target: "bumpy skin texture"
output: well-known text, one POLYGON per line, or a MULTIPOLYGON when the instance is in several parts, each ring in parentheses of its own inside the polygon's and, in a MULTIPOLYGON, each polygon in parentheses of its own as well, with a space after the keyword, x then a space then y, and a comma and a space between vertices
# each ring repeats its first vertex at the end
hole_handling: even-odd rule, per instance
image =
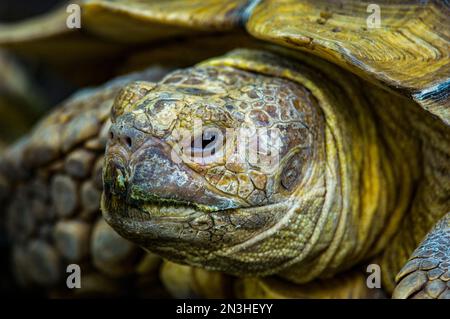
MULTIPOLYGON (((89 103, 69 103, 44 120, 27 140, 10 150, 2 165, 2 174, 16 183, 16 191, 24 184, 26 190, 37 177, 44 177, 44 186, 31 189, 48 189, 51 180, 56 194, 46 201, 58 212, 58 218, 50 217, 40 226, 31 222, 30 233, 25 232, 27 218, 37 216, 29 193, 14 191, 9 206, 16 201, 31 209, 9 209, 9 225, 18 225, 11 233, 14 237, 16 265, 28 265, 31 257, 50 281, 41 284, 53 285, 61 274, 50 262, 60 265, 60 255, 72 250, 57 248, 65 242, 41 235, 45 224, 72 220, 81 202, 70 195, 61 202, 60 185, 67 186, 65 194, 76 194, 78 180, 96 180, 90 175, 78 176, 82 167, 70 163, 89 163, 85 151, 97 145, 99 154, 104 144, 98 144, 98 135, 109 139, 103 169, 104 189, 102 204, 105 220, 121 235, 173 261, 236 275, 248 276, 276 274, 293 283, 286 289, 274 279, 246 278, 237 282, 235 287, 243 294, 300 297, 309 293, 314 296, 368 296, 358 275, 344 280, 347 291, 336 291, 329 287, 329 293, 320 294, 320 286, 300 286, 316 279, 328 279, 376 256, 381 263, 384 289, 393 290, 395 275, 432 226, 449 210, 448 170, 449 130, 441 121, 431 117, 411 102, 367 83, 319 59, 295 54, 297 61, 262 51, 239 50, 189 69, 173 72, 158 83, 139 81, 124 87, 114 102, 111 129, 100 130, 117 92, 106 89, 86 98, 89 103), (204 135, 194 133, 194 162, 184 159, 179 148, 179 129, 195 129, 196 119, 220 130, 253 125, 258 127, 277 126, 281 131, 280 164, 267 171, 263 166, 245 161, 238 165, 229 165, 211 157, 197 161, 195 155, 204 149, 204 135), (29 213, 26 218, 13 218, 21 212, 29 213)), ((187 270, 166 266, 162 270, 162 277, 170 291, 183 291, 172 287, 184 287, 187 294, 225 296, 227 292, 216 285, 227 281, 221 274, 205 272, 202 280, 184 280, 176 274, 185 274, 187 270)), ((133 257, 121 259, 117 251, 110 255, 115 264, 102 269, 103 264, 87 258, 89 268, 114 276, 125 268, 125 273, 137 275, 140 263, 129 264, 133 257)), ((76 229, 76 240, 89 231, 81 231, 73 224, 55 227, 55 234, 76 229)), ((93 235, 108 229, 102 220, 97 222, 93 235)), ((20 274, 27 274, 27 268, 17 266, 20 274)), ((95 255, 95 240, 88 255, 95 255)), ((206 137, 206 147, 215 141, 206 137)), ((233 158, 236 153, 226 152, 227 158, 233 158)), ((110 233, 106 238, 119 238, 110 233)))
POLYGON ((398 284, 395 289, 393 294, 393 298, 411 298, 440 299, 450 299, 450 288, 449 284, 450 276, 450 213, 447 213, 437 224, 413 253, 409 260, 396 277, 398 284))
POLYGON ((111 135, 107 150, 104 176, 105 188, 102 205, 105 218, 120 234, 173 261, 242 276, 277 274, 296 283, 305 283, 317 278, 326 278, 385 251, 381 256, 385 289, 392 290, 394 276, 426 233, 448 208, 447 189, 449 176, 440 172, 448 170, 448 139, 438 139, 449 135, 448 128, 438 120, 428 117, 410 101, 393 95, 355 78, 335 67, 314 58, 298 55, 301 64, 258 51, 237 50, 224 57, 209 61, 187 70, 173 73, 157 84, 138 83, 124 90, 116 101, 113 111, 111 135), (178 127, 193 129, 196 116, 217 129, 250 125, 278 125, 281 114, 296 114, 286 111, 293 107, 302 114, 297 125, 309 128, 295 140, 295 131, 289 128, 281 140, 281 160, 273 176, 266 175, 266 195, 255 201, 238 193, 242 183, 236 183, 239 167, 222 169, 218 177, 211 179, 211 168, 224 166, 214 160, 193 164, 186 161, 176 162, 170 156, 175 144, 174 132, 178 127), (298 146, 289 142, 298 140, 306 151, 299 161, 290 161, 288 154, 298 146), (419 207, 433 208, 420 227, 405 228, 424 213, 419 207), (286 97, 276 101, 269 90, 274 84, 280 96, 288 89, 286 97), (291 180, 292 174, 282 174, 292 168, 298 174, 291 180), (410 209, 410 202, 418 203, 417 208, 410 209), (440 185, 433 185, 433 179, 440 180, 440 185), (431 199, 429 187, 435 190, 431 199), (252 109, 242 108, 243 102, 252 109), (183 112, 189 104, 189 113, 183 112))
POLYGON ((141 248, 119 236, 102 218, 99 210, 102 188, 102 171, 104 150, 110 125, 109 114, 115 96, 122 86, 137 79, 154 80, 161 76, 160 70, 152 70, 144 73, 117 80, 97 89, 81 92, 61 105, 38 125, 33 132, 4 153, 0 162, 1 177, 0 198, 4 205, 2 220, 6 220, 6 229, 12 243, 11 265, 19 284, 30 289, 43 289, 52 297, 85 296, 116 296, 128 294, 131 288, 133 295, 154 297, 167 295, 158 280, 158 269, 161 262, 159 257, 145 253, 141 248), (66 285, 66 267, 73 262, 81 266, 82 289, 69 290, 66 285))
MULTIPOLYGON (((105 193, 103 204, 106 220, 123 235, 138 242, 142 245, 178 261, 188 260, 194 265, 203 266, 206 260, 211 269, 243 274, 251 269, 257 273, 271 271, 284 261, 274 255, 277 248, 273 246, 264 252, 264 262, 255 256, 242 261, 231 257, 228 262, 220 255, 229 255, 231 249, 256 237, 272 227, 282 218, 284 201, 292 200, 292 192, 309 173, 311 162, 320 161, 320 156, 311 149, 312 144, 322 145, 323 138, 318 132, 321 121, 318 109, 313 106, 316 102, 307 91, 285 80, 252 74, 227 67, 202 67, 172 73, 156 87, 146 88, 139 83, 124 89, 113 110, 111 137, 108 147, 104 179, 105 183, 105 193), (180 144, 180 134, 174 134, 181 129, 191 130, 197 121, 201 121, 203 126, 221 130, 242 128, 247 126, 257 130, 261 128, 277 128, 281 131, 280 162, 285 163, 271 172, 264 164, 274 165, 269 161, 250 164, 247 158, 240 161, 237 144, 240 137, 226 137, 227 148, 223 157, 209 156, 178 164, 174 163, 172 150, 180 144), (136 85, 147 91, 128 104, 129 96, 134 94, 136 85), (148 233, 147 227, 154 228, 155 234, 140 236, 140 232, 148 233), (179 223, 172 223, 171 216, 181 219, 179 223)), ((258 155, 268 156, 260 147, 258 155)), ((193 132, 194 141, 199 137, 193 132)))

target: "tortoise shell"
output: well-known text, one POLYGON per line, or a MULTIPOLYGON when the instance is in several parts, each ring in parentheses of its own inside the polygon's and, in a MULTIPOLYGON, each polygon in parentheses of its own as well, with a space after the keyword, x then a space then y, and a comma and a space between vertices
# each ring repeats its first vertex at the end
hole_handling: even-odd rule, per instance
POLYGON ((99 73, 111 67, 111 60, 118 59, 123 63, 124 54, 129 57, 131 53, 144 52, 145 62, 141 61, 143 55, 134 55, 131 62, 134 68, 141 64, 159 63, 188 65, 230 50, 235 47, 261 45, 256 39, 271 43, 297 51, 305 51, 337 64, 363 78, 410 98, 446 123, 450 124, 449 104, 450 50, 449 5, 447 1, 388 0, 378 1, 376 6, 361 1, 289 0, 232 0, 228 1, 212 0, 138 1, 85 0, 78 2, 79 7, 73 6, 61 8, 46 15, 15 24, 0 26, 0 45, 22 54, 31 54, 70 70, 71 75, 88 70, 79 66, 94 67, 99 73), (80 28, 70 28, 77 11, 80 7, 80 28), (75 62, 69 68, 68 61, 75 62))

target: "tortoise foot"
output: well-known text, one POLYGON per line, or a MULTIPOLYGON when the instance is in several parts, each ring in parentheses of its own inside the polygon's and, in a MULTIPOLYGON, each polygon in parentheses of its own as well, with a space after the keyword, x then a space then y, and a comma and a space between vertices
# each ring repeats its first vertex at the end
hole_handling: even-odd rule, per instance
POLYGON ((447 213, 438 223, 414 252, 409 260, 396 276, 397 285, 393 294, 393 298, 400 299, 412 298, 419 299, 450 299, 450 273, 449 269, 450 263, 450 213, 447 213))

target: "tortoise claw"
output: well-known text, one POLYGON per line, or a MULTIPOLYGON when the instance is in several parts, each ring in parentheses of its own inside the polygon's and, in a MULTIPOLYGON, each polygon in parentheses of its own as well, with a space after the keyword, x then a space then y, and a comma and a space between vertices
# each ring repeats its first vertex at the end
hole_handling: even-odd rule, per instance
POLYGON ((449 240, 450 234, 450 214, 448 213, 433 229, 415 251, 407 263, 396 276, 397 285, 393 293, 393 298, 398 299, 414 298, 415 299, 450 299, 450 272, 449 268, 450 264, 450 244, 449 240))
POLYGON ((405 299, 411 297, 415 293, 421 290, 427 282, 427 276, 425 272, 421 271, 416 271, 411 273, 402 279, 397 286, 394 291, 392 298, 397 299, 405 299))

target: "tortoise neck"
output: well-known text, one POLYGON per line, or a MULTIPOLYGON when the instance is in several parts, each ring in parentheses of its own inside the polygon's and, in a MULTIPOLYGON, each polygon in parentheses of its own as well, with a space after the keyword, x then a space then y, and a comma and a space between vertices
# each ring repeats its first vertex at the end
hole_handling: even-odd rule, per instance
MULTIPOLYGON (((339 86, 322 86, 320 93, 335 97, 331 104, 324 100, 320 103, 325 119, 325 165, 320 175, 324 177, 319 185, 325 190, 323 199, 320 206, 310 205, 310 212, 300 211, 296 215, 298 219, 315 217, 314 233, 301 253, 283 272, 283 276, 300 283, 307 282, 317 277, 326 277, 367 260, 381 252, 396 233, 400 222, 410 208, 410 204, 421 172, 419 157, 419 145, 416 138, 411 135, 411 127, 404 119, 410 101, 393 95, 368 83, 348 78, 339 86)), ((300 196, 301 201, 306 199, 300 196)))

